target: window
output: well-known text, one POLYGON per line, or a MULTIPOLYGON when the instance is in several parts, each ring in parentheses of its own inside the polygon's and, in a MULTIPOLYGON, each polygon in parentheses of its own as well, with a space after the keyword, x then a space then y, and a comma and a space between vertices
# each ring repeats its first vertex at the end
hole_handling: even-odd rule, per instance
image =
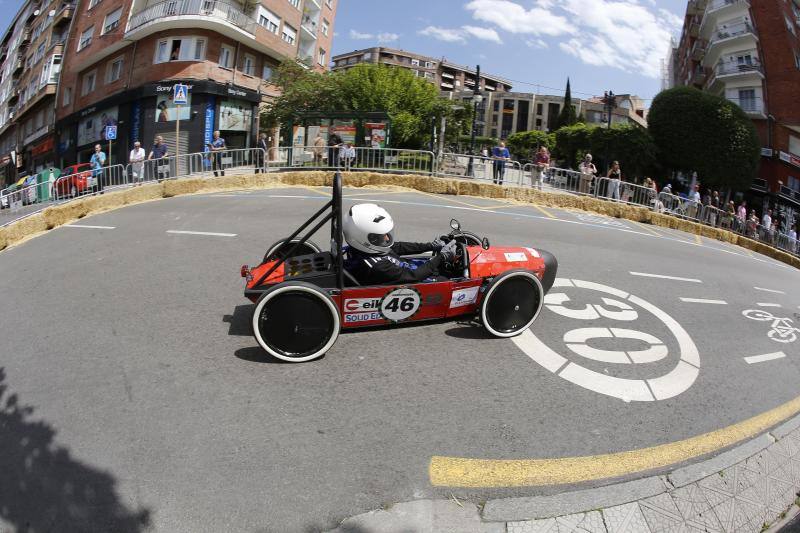
POLYGON ((93 26, 83 32, 80 36, 79 43, 76 51, 80 51, 91 44, 94 29, 93 26))
POLYGON ((741 108, 745 111, 756 111, 756 95, 754 89, 739 89, 738 92, 739 104, 741 108))
POLYGON ((333 0, 326 0, 326 6, 331 9, 333 9, 333 0))
POLYGON ((59 76, 62 57, 59 53, 52 56, 49 67, 49 75, 47 83, 52 84, 57 83, 59 76))
POLYGON ((221 45, 221 49, 219 62, 219 66, 226 68, 231 68, 233 64, 233 56, 234 52, 232 48, 225 45, 221 45))
POLYGON ((800 156, 800 138, 793 135, 789 135, 789 141, 788 150, 793 154, 800 156))
POLYGON ((62 105, 65 107, 69 105, 70 105, 72 96, 72 88, 70 87, 65 87, 62 100, 62 105))
POLYGON ((91 0, 89 1, 88 10, 90 10, 100 2, 100 0, 91 0))
POLYGON ((108 64, 107 70, 106 83, 111 83, 120 79, 121 78, 124 60, 121 56, 120 58, 115 59, 108 64))
POLYGON ((106 15, 103 26, 102 34, 104 35, 109 33, 113 31, 118 27, 122 11, 122 8, 119 8, 106 15))
POLYGON ((411 65, 414 66, 419 66, 420 64, 420 63, 419 59, 411 59, 411 65))
POLYGON ((45 43, 41 43, 37 48, 34 58, 34 64, 37 63, 43 58, 45 50, 45 43))
POLYGON ((321 30, 323 35, 328 37, 329 33, 329 22, 323 18, 321 30))
POLYGON ((157 43, 156 48, 154 63, 161 63, 171 61, 202 61, 205 57, 205 38, 195 37, 177 37, 179 38, 165 39, 161 40, 157 43))
POLYGON ((300 0, 288 0, 289 3, 294 7, 299 9, 299 4, 300 0))
POLYGON ((543 113, 543 104, 537 104, 536 110, 536 114, 538 115, 542 115, 543 113))
POLYGON ((435 63, 434 62, 426 61, 425 63, 425 67, 427 68, 431 68, 435 67, 435 63))
POLYGON ((542 119, 536 119, 536 128, 541 128, 542 124, 542 119))
POLYGON ((287 42, 289 44, 293 45, 295 42, 297 34, 296 30, 290 26, 286 24, 284 24, 282 33, 281 37, 283 41, 287 42))
POLYGON ((270 32, 277 36, 280 25, 281 19, 276 15, 262 6, 259 6, 259 24, 266 28, 270 32))
POLYGON ((322 66, 326 66, 326 51, 320 48, 318 52, 318 64, 322 66))
POLYGON ((271 79, 273 74, 273 70, 271 66, 270 65, 264 64, 262 68, 262 79, 267 81, 271 79))
POLYGON ((249 54, 244 54, 242 72, 247 75, 254 76, 255 74, 255 57, 249 54))
POLYGON ((96 84, 96 70, 84 75, 83 80, 81 95, 84 96, 94 91, 96 84))

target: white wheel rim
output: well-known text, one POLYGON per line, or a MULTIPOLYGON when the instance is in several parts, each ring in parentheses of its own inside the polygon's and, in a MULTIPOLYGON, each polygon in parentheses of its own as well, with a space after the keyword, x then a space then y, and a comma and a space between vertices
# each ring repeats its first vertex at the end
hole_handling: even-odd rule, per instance
POLYGON ((520 334, 531 326, 538 316, 543 306, 544 295, 544 291, 540 281, 535 275, 529 272, 515 272, 505 277, 499 282, 492 285, 486 295, 485 295, 481 304, 481 319, 484 327, 494 336, 505 338, 516 336, 520 334), (507 280, 517 276, 521 276, 529 278, 533 280, 540 293, 539 302, 536 310, 533 316, 527 324, 517 330, 512 332, 501 332, 494 329, 490 324, 486 317, 487 303, 497 287, 498 287, 507 280))
POLYGON ((340 320, 338 310, 330 299, 321 294, 319 291, 312 288, 299 285, 288 285, 278 288, 268 293, 266 297, 260 299, 256 306, 251 319, 254 335, 260 346, 271 355, 281 360, 291 362, 304 362, 312 360, 326 353, 333 345, 337 340, 340 328, 340 320), (268 302, 276 296, 288 291, 297 291, 309 293, 322 300, 327 305, 331 312, 334 320, 333 329, 333 333, 326 344, 319 350, 310 355, 302 357, 288 357, 272 349, 264 340, 258 326, 258 318, 264 306, 268 302))

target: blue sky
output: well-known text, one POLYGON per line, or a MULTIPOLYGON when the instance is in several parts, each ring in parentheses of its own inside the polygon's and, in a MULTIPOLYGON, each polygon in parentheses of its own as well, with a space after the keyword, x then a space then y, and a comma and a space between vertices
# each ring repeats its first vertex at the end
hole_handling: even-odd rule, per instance
MULTIPOLYGON (((400 48, 467 65, 480 64, 484 71, 514 80, 514 91, 560 94, 569 75, 574 96, 598 95, 609 89, 617 93, 632 93, 650 99, 660 90, 660 59, 666 55, 670 35, 680 32, 686 0, 340 0, 335 27, 334 54, 379 45, 400 48)), ((22 4, 22 0, 0 0, 0 27, 4 31, 22 4)))
POLYGON ((538 92, 561 95, 569 75, 574 96, 599 95, 605 90, 651 98, 660 90, 660 59, 666 56, 670 36, 680 32, 686 0, 368 0, 341 0, 335 24, 334 54, 379 45, 403 49, 449 60, 464 65, 480 64, 483 71, 514 80, 514 91, 538 92))

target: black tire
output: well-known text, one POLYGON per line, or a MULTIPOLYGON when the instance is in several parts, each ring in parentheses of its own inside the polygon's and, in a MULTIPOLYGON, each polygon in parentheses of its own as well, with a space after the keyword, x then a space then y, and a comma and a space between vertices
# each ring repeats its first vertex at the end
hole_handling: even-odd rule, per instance
MULTIPOLYGON (((266 253, 263 259, 263 263, 285 258, 285 254, 289 252, 295 243, 299 242, 299 239, 294 239, 288 242, 286 238, 285 238, 278 241, 271 246, 266 253)), ((308 240, 296 249, 292 256, 306 255, 321 252, 321 248, 317 244, 310 240, 308 240)))
POLYGON ((533 323, 541 310, 543 303, 544 291, 541 283, 534 273, 526 270, 512 270, 497 276, 489 285, 480 307, 480 315, 483 325, 492 335, 505 338, 515 336, 521 333, 533 323))
POLYGON ((306 362, 320 357, 330 349, 338 338, 340 326, 340 316, 335 304, 329 295, 314 285, 302 282, 287 282, 275 286, 263 294, 258 301, 253 312, 252 323, 254 335, 260 346, 270 355, 287 362, 306 362))

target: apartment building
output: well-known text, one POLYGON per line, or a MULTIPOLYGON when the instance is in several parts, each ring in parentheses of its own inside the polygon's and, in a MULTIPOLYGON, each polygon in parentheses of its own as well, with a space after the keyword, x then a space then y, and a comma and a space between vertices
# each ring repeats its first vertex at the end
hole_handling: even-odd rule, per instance
POLYGON ((23 171, 32 172, 54 165, 54 108, 55 96, 64 48, 74 10, 74 4, 60 0, 25 3, 6 31, 0 44, 0 160, 0 183, 10 183, 23 171))
MULTIPOLYGON (((408 69, 414 72, 416 76, 424 78, 432 83, 442 91, 448 92, 468 90, 474 90, 476 82, 476 68, 464 66, 450 62, 443 58, 438 59, 402 50, 382 47, 373 47, 334 56, 332 70, 345 70, 363 63, 389 65, 408 69)), ((481 72, 480 89, 489 92, 506 92, 512 89, 511 81, 481 72)))
POLYGON ((95 143, 106 143, 105 126, 119 125, 115 148, 112 143, 111 162, 126 162, 128 152, 136 139, 149 149, 155 136, 162 135, 171 153, 175 152, 176 120, 180 119, 179 150, 183 153, 203 151, 214 130, 220 130, 229 148, 253 147, 258 131, 259 105, 276 94, 276 88, 269 83, 273 70, 282 59, 295 58, 314 70, 326 70, 329 64, 334 22, 338 0, 263 0, 259 2, 226 0, 78 0, 69 42, 65 48, 55 114, 58 134, 57 155, 62 162, 87 161, 95 143), (172 103, 172 87, 177 83, 189 85, 189 104, 178 107, 172 103))
MULTIPOLYGON (((549 132, 555 129, 558 116, 565 105, 563 96, 513 92, 500 93, 494 92, 484 92, 485 101, 479 108, 483 124, 478 133, 482 135, 497 138, 505 138, 514 133, 533 130, 549 132)), ((626 124, 635 123, 646 127, 644 101, 632 95, 616 95, 617 106, 611 111, 612 124, 626 124)), ((578 116, 582 114, 588 125, 607 125, 607 113, 601 98, 592 98, 587 100, 573 99, 572 103, 578 116)), ((461 97, 469 98, 468 94, 461 97)))
POLYGON ((723 97, 739 105, 754 122, 763 147, 759 176, 746 196, 764 208, 776 208, 784 211, 790 220, 800 218, 800 96, 800 0, 690 0, 687 6, 682 34, 668 62, 668 85, 690 85, 723 97))

